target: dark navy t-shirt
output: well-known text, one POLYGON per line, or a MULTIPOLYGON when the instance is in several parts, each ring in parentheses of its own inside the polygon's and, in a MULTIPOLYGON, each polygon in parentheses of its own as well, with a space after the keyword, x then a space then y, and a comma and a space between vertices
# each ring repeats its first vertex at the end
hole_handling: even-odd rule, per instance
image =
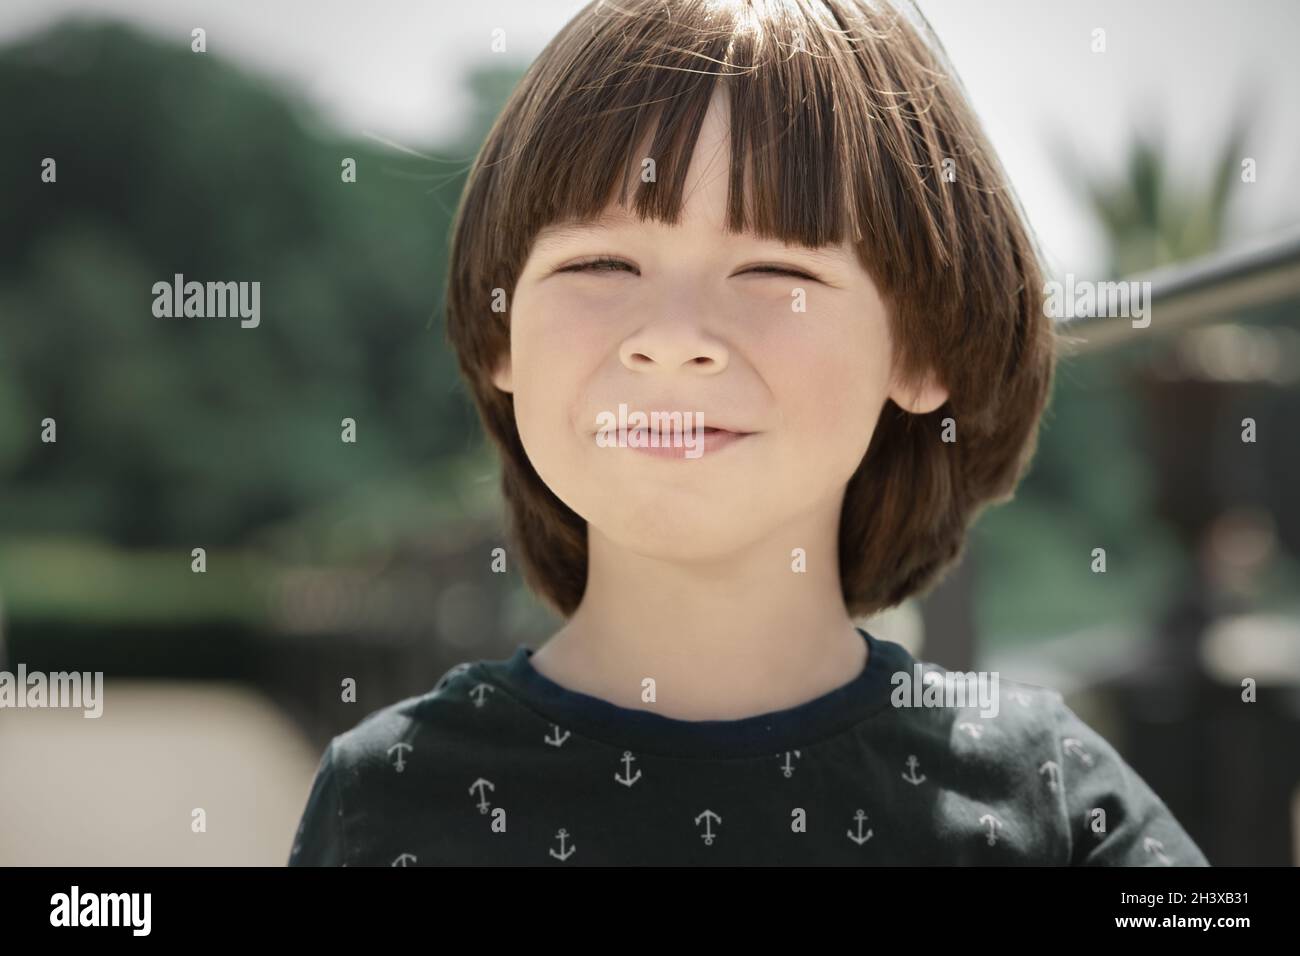
MULTIPOLYGON (((906 707, 893 675, 915 675, 917 663, 904 647, 859 630, 868 645, 867 667, 848 684, 796 707, 737 720, 684 721, 566 690, 531 665, 532 649, 520 646, 509 659, 463 663, 449 670, 429 692, 380 709, 331 741, 322 758, 289 856, 289 865, 1060 865, 1207 866, 1206 858, 1155 793, 1104 739, 1069 709, 1057 691, 1000 679, 995 716, 986 705, 906 707)), ((923 674, 947 675, 938 665, 923 663, 923 674)))

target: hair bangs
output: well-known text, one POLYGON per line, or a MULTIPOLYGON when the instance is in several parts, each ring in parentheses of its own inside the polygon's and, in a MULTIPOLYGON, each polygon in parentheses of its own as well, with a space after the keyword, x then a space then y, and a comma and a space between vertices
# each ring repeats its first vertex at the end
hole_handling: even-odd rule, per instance
POLYGON ((852 135, 871 126, 872 105, 863 98, 861 79, 845 73, 846 50, 854 41, 839 19, 823 10, 830 23, 810 23, 808 10, 798 4, 734 0, 700 0, 663 16, 647 13, 648 4, 634 4, 635 12, 607 2, 594 5, 591 18, 619 17, 619 28, 594 27, 565 70, 550 73, 551 85, 522 107, 500 175, 504 205, 515 210, 521 227, 514 239, 526 246, 541 229, 554 224, 592 222, 614 204, 638 218, 673 224, 680 218, 688 172, 707 111, 720 87, 727 93, 730 157, 726 230, 811 247, 865 240, 865 213, 885 202, 892 223, 897 197, 863 194, 865 184, 880 183, 895 173, 882 167, 890 154, 869 136, 852 135))

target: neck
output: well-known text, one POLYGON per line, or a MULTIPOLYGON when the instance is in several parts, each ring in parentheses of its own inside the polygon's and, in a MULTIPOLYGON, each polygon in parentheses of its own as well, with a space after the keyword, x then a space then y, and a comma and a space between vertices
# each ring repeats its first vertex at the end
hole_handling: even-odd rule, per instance
POLYGON ((732 720, 795 706, 849 683, 865 667, 866 645, 847 613, 841 594, 837 546, 839 511, 811 514, 727 553, 686 561, 640 555, 616 544, 589 525, 588 581, 582 602, 568 622, 531 659, 536 670, 562 686, 624 706, 685 720, 732 720), (655 701, 643 700, 645 679, 654 680, 655 701))

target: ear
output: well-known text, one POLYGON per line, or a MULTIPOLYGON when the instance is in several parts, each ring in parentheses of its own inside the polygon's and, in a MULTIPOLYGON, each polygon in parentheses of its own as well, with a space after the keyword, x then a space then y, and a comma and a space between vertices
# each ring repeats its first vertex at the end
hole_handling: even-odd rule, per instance
POLYGON ((947 389, 940 383, 932 371, 927 376, 919 388, 912 386, 895 385, 889 396, 899 407, 911 413, 922 414, 932 412, 948 400, 949 394, 947 389))
POLYGON ((511 356, 507 349, 503 354, 492 374, 492 380, 496 387, 505 392, 513 393, 511 356))

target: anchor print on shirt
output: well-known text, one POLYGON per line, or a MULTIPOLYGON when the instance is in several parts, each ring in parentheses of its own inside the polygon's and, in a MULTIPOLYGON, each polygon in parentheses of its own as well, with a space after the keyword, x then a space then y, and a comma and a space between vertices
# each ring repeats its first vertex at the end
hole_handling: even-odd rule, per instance
POLYGON ((918 776, 916 772, 919 765, 919 761, 916 755, 908 755, 906 762, 908 772, 901 774, 902 778, 913 785, 918 785, 927 779, 926 775, 922 774, 918 776))
POLYGON ((576 843, 565 850, 565 840, 569 835, 566 829, 562 828, 557 831, 557 836, 560 842, 560 852, 557 853, 554 848, 549 849, 549 854, 553 857, 562 861, 565 861, 576 852, 576 843))
POLYGON ((797 759, 802 755, 798 749, 793 751, 788 751, 778 755, 784 762, 781 768, 783 776, 787 779, 791 777, 795 769, 790 760, 791 754, 797 759))
POLYGON ((1076 757, 1087 766, 1091 766, 1094 762, 1093 758, 1082 746, 1079 740, 1072 738, 1064 738, 1062 742, 1062 747, 1063 751, 1076 757))
POLYGON ((495 790, 494 784, 487 780, 481 777, 476 779, 469 789, 469 792, 472 796, 477 788, 480 801, 478 806, 480 814, 487 814, 491 805, 486 798, 486 790, 495 790))
POLYGON ((559 747, 571 736, 571 732, 565 731, 561 734, 561 730, 555 723, 550 724, 554 729, 553 734, 547 736, 543 738, 545 742, 555 747, 559 747))
POLYGON ((614 778, 620 783, 629 788, 637 782, 643 774, 638 769, 633 777, 631 774, 631 762, 636 759, 631 752, 625 750, 621 759, 625 768, 621 777, 619 773, 614 773, 614 778))
POLYGON ((874 831, 868 828, 864 835, 862 829, 863 823, 869 818, 863 809, 859 808, 855 813, 853 818, 857 824, 857 834, 852 830, 847 831, 848 838, 860 846, 864 844, 873 837, 874 831))
POLYGON ((405 766, 405 762, 403 758, 403 752, 413 750, 412 745, 404 742, 399 742, 388 748, 387 753, 391 756, 394 751, 398 751, 393 765, 396 772, 400 773, 404 771, 405 766))
POLYGON ((1060 778, 1060 767, 1055 761, 1049 760, 1043 763, 1038 770, 1040 775, 1046 774, 1049 789, 1054 792, 1058 790, 1060 778))
POLYGON ((495 688, 491 685, 479 682, 469 693, 469 696, 474 699, 475 706, 480 708, 484 705, 486 692, 495 692, 495 688))
POLYGON ((979 817, 979 823, 989 828, 986 836, 988 845, 991 846, 995 845, 998 839, 997 830, 1005 825, 997 817, 990 813, 986 813, 979 817))
POLYGON ((412 854, 403 852, 389 865, 395 868, 399 866, 404 867, 417 861, 417 857, 412 854))
POLYGON ((712 831, 712 824, 715 820, 719 825, 722 821, 722 818, 711 810, 707 809, 693 819, 697 827, 702 819, 705 825, 704 831, 701 835, 704 841, 705 845, 711 845, 716 835, 712 831))

